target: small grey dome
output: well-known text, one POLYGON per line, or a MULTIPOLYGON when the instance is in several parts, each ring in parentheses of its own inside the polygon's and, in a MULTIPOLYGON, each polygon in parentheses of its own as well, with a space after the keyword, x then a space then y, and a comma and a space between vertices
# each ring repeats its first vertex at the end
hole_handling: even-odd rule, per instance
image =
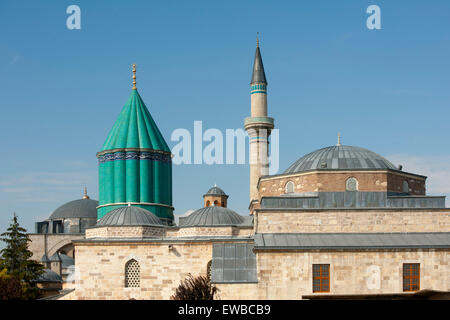
POLYGON ((383 157, 367 149, 351 146, 338 145, 324 148, 315 151, 304 156, 292 164, 284 173, 294 173, 315 170, 333 170, 346 169, 350 170, 357 169, 387 169, 398 170, 393 164, 383 157))
POLYGON ((192 213, 186 217, 180 217, 179 223, 180 227, 191 227, 198 226, 202 227, 211 226, 234 226, 243 224, 245 222, 245 218, 234 211, 230 209, 218 206, 209 206, 197 210, 192 213))
POLYGON ((125 207, 121 207, 111 211, 99 220, 97 222, 96 226, 160 226, 164 226, 163 222, 159 218, 149 211, 139 207, 133 206, 127 206, 125 207))
POLYGON ((58 252, 56 252, 50 257, 49 261, 52 262, 60 262, 62 261, 60 255, 59 256, 58 252))
POLYGON ((60 253, 59 255, 61 260, 61 264, 63 268, 66 268, 70 266, 75 264, 74 259, 71 257, 65 254, 60 253))
POLYGON ((91 199, 79 199, 66 203, 59 207, 50 215, 49 220, 71 218, 92 218, 97 219, 97 211, 98 201, 91 199))
POLYGON ((216 195, 223 196, 221 195, 226 195, 226 193, 220 188, 216 186, 215 186, 211 188, 210 188, 204 196, 216 195))
POLYGON ((44 269, 44 273, 39 276, 39 277, 34 281, 39 283, 46 282, 57 282, 61 283, 63 281, 60 275, 59 275, 55 272, 49 269, 44 269))

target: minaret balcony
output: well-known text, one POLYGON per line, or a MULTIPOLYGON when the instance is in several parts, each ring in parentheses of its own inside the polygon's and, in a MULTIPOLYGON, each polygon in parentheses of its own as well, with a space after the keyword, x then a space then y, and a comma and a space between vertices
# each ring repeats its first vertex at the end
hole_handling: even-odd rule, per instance
POLYGON ((257 127, 263 127, 269 129, 273 129, 274 127, 274 118, 270 117, 247 117, 249 118, 245 118, 244 125, 244 126, 246 130, 250 128, 257 127))

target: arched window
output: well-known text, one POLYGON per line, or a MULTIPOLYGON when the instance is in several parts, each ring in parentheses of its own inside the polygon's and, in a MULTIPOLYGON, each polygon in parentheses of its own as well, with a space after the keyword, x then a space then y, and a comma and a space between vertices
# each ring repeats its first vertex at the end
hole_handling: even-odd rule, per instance
POLYGON ((212 260, 210 260, 207 264, 207 277, 210 282, 211 279, 211 272, 212 260))
POLYGON ((216 199, 214 202, 214 206, 217 206, 218 205, 218 201, 216 199))
POLYGON ((294 183, 292 181, 288 181, 285 186, 285 193, 294 193, 294 183))
POLYGON ((140 287, 140 268, 139 263, 134 259, 130 259, 125 265, 125 287, 140 287))
POLYGON ((405 179, 402 184, 402 192, 407 193, 409 193, 409 185, 407 181, 405 179))
POLYGON ((357 191, 358 189, 358 182, 356 178, 352 177, 351 177, 346 180, 346 191, 357 191))
POLYGON ((211 205, 211 202, 208 200, 206 203, 206 205, 207 207, 211 205))

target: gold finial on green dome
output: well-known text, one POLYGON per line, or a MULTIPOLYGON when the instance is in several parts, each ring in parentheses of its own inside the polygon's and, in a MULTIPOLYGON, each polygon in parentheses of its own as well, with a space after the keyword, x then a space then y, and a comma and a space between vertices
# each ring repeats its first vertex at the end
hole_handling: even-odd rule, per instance
POLYGON ((85 187, 84 190, 84 194, 82 198, 83 199, 89 199, 89 196, 87 194, 87 187, 85 187))
POLYGON ((135 90, 137 90, 136 83, 136 64, 133 64, 132 67, 133 75, 132 79, 133 77, 133 85, 132 89, 135 90))

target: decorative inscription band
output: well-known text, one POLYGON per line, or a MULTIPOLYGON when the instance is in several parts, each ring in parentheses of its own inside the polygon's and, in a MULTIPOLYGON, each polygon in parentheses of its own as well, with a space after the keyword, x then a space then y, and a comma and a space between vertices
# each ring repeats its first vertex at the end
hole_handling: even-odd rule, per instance
POLYGON ((145 151, 141 152, 137 152, 133 151, 134 152, 122 152, 108 153, 98 156, 99 163, 102 163, 110 161, 121 160, 150 160, 164 162, 171 162, 171 156, 169 153, 151 152, 145 151))

